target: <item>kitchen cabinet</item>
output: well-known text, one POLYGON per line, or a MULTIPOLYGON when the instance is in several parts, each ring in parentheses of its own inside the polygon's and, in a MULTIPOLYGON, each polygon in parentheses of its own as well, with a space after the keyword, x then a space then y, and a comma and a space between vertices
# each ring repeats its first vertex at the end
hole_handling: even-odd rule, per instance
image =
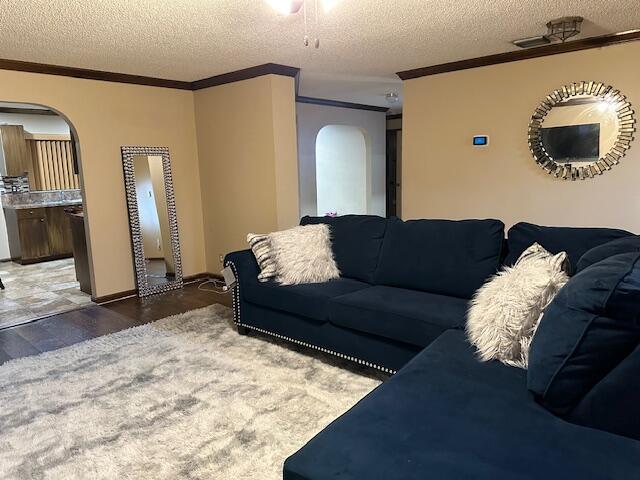
POLYGON ((5 208, 5 215, 9 240, 10 251, 12 260, 24 264, 33 263, 73 256, 73 245, 69 220, 62 206, 53 207, 21 209, 11 209, 5 208))
POLYGON ((5 165, 6 175, 11 176, 20 176, 26 174, 28 175, 30 185, 34 185, 35 180, 32 165, 31 156, 26 144, 24 128, 22 125, 0 125, 0 144, 5 165))
POLYGON ((92 296, 89 263, 86 237, 85 235, 84 214, 82 209, 76 208, 66 212, 70 223, 72 236, 74 262, 75 264, 76 277, 80 285, 80 290, 92 296))
POLYGON ((52 207, 45 209, 45 217, 47 228, 47 237, 50 255, 55 256, 68 256, 72 254, 73 250, 73 243, 69 217, 64 210, 65 207, 52 207))

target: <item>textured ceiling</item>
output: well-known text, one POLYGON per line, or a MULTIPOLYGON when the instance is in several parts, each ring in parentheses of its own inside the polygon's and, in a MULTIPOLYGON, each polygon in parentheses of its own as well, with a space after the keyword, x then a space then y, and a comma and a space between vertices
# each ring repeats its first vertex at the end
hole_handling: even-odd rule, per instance
POLYGON ((311 7, 308 22, 311 37, 319 36, 322 46, 317 50, 303 46, 304 26, 302 14, 286 17, 277 15, 264 0, 1 0, 0 5, 0 57, 5 58, 190 81, 255 65, 272 62, 301 67, 303 71, 303 95, 338 97, 368 103, 384 104, 384 92, 398 84, 393 72, 407 69, 512 50, 509 40, 544 33, 548 19, 566 15, 580 15, 586 18, 583 37, 640 28, 639 0, 472 0, 453 2, 449 0, 340 0, 328 14, 321 11, 317 29, 311 7), (358 95, 357 82, 373 92, 358 95))

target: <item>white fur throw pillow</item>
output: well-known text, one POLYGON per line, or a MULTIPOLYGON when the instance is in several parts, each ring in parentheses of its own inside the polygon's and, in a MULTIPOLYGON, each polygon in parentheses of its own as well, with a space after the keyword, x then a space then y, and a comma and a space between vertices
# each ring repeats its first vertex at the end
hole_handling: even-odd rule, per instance
POLYGON ((513 267, 506 267, 479 289, 472 300, 468 314, 466 329, 469 340, 477 348, 481 361, 496 359, 506 364, 527 369, 529 346, 543 312, 558 292, 568 281, 568 260, 565 251, 554 256, 537 243, 527 249, 520 257, 513 267))
POLYGON ((329 225, 324 224, 299 226, 286 230, 263 235, 249 234, 247 238, 261 267, 262 271, 258 278, 261 282, 274 277, 283 285, 290 285, 306 283, 320 283, 339 278, 340 273, 334 259, 331 242, 329 225), (268 269, 263 269, 263 262, 268 269))

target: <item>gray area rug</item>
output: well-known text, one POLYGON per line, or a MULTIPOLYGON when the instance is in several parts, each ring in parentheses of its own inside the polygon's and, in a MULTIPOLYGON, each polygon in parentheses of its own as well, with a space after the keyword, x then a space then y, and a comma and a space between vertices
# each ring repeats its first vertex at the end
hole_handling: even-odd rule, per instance
POLYGON ((9 362, 0 367, 0 479, 281 479, 283 461, 324 427, 380 383, 381 377, 345 365, 317 354, 310 356, 276 342, 237 334, 232 325, 231 310, 218 304, 51 352, 9 362))

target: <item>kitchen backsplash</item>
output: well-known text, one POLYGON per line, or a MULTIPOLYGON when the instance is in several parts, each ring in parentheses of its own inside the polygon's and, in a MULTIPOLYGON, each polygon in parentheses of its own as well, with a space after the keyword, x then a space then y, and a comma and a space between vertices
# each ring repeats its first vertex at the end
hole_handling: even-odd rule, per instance
POLYGON ((9 193, 27 193, 30 191, 28 178, 25 174, 25 176, 0 176, 0 194, 9 193))

